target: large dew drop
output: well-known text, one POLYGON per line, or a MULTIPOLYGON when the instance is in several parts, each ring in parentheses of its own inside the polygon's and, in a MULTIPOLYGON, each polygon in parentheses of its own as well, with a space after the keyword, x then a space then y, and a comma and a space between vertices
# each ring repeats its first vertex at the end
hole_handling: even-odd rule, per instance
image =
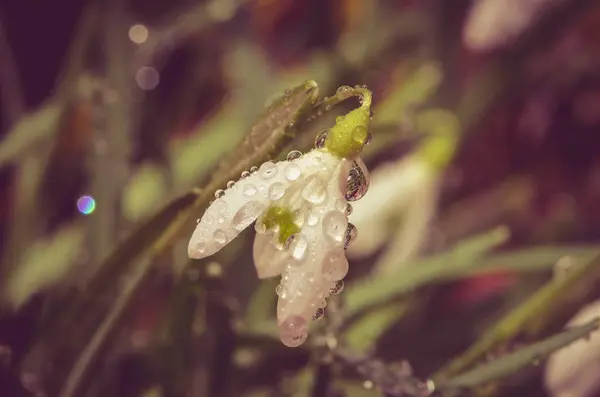
POLYGON ((217 241, 217 243, 222 245, 226 243, 227 243, 227 236, 223 230, 219 229, 217 229, 214 233, 213 237, 216 243, 217 241))
POLYGON ((307 257, 308 249, 308 241, 303 235, 299 234, 298 235, 294 235, 289 247, 289 251, 291 256, 295 261, 302 262, 307 257))
POLYGON ((327 195, 326 192, 326 186, 323 180, 315 175, 313 175, 306 179, 305 185, 302 190, 302 197, 309 202, 316 205, 323 203, 325 200, 327 195))
POLYGON ((257 189, 255 185, 251 184, 246 184, 243 189, 243 192, 244 196, 249 197, 250 197, 256 194, 257 193, 257 189))
POLYGON ((234 216, 232 220, 233 225, 235 229, 239 231, 243 230, 249 226, 260 214, 264 208, 262 204, 256 201, 249 201, 240 208, 234 216))
POLYGON ((323 216, 322 226, 323 228, 323 232, 327 239, 336 246, 341 246, 345 242, 345 238, 348 221, 344 213, 339 211, 330 211, 323 216))
POLYGON ((285 178, 289 181, 293 181, 297 180, 300 176, 301 174, 301 170, 299 166, 293 163, 289 163, 291 164, 286 165, 284 170, 285 178))
POLYGON ((277 173, 277 166, 272 162, 264 162, 259 169, 260 175, 262 178, 267 179, 273 178, 277 173))
POLYGON ((286 188, 284 184, 279 182, 277 182, 270 186, 269 191, 269 199, 274 201, 280 199, 285 194, 286 188))
POLYGON ((293 150, 289 152, 287 156, 287 161, 292 161, 302 156, 302 152, 301 152, 297 150, 293 150))
POLYGON ((307 321, 303 318, 299 316, 289 316, 283 321, 279 327, 280 338, 283 344, 289 347, 298 347, 306 341, 308 335, 307 331, 308 331, 307 321))
POLYGON ((323 261, 322 268, 322 273, 324 278, 329 281, 337 281, 343 279, 347 274, 349 269, 349 265, 343 251, 339 251, 335 250, 328 253, 325 257, 323 261))
POLYGON ((364 163, 359 158, 353 162, 346 181, 345 182, 345 197, 347 201, 356 201, 361 199, 366 193, 369 187, 370 179, 368 171, 364 163))

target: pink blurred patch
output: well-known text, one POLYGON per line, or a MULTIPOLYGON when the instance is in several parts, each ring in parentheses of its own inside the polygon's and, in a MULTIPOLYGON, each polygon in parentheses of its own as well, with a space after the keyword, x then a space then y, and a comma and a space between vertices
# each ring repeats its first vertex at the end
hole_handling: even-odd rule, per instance
POLYGON ((474 276, 459 282, 452 287, 445 295, 443 301, 446 306, 452 308, 480 303, 492 298, 502 293, 515 284, 518 279, 518 274, 511 272, 503 271, 474 276))

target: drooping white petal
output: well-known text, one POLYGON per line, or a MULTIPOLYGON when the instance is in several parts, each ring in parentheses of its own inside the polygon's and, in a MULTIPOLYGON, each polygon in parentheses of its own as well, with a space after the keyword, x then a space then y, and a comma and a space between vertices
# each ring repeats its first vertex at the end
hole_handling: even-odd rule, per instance
POLYGON ((273 240, 274 236, 270 234, 257 233, 253 245, 253 259, 257 274, 259 279, 274 277, 280 275, 286 265, 289 261, 289 256, 287 252, 276 246, 273 240))
POLYGON ((348 266, 344 251, 347 227, 346 204, 343 188, 352 162, 346 160, 340 161, 327 153, 323 158, 324 171, 313 175, 311 181, 314 194, 306 190, 302 197, 311 204, 305 216, 301 232, 294 239, 288 248, 291 258, 282 275, 282 280, 277 292, 279 296, 277 314, 282 342, 289 346, 297 346, 305 340, 309 324, 317 310, 325 307, 327 298, 338 281, 346 275, 348 266), (324 195, 320 190, 324 188, 324 195))
POLYGON ((432 170, 430 166, 418 158, 410 157, 397 162, 391 162, 378 167, 371 175, 371 185, 369 189, 369 194, 359 201, 352 203, 353 209, 350 219, 360 232, 361 237, 348 248, 348 256, 358 258, 364 257, 372 254, 384 244, 394 232, 387 227, 389 220, 401 214, 415 196, 415 192, 427 181, 431 180, 432 170))
POLYGON ((463 33, 463 42, 471 49, 477 51, 493 50, 506 44, 513 40, 523 33, 537 18, 547 8, 563 0, 479 0, 474 3, 465 23, 463 33))
POLYGON ((419 254, 428 236, 430 224, 434 217, 436 212, 438 185, 435 179, 430 178, 423 181, 413 193, 413 197, 407 204, 404 216, 401 223, 394 233, 392 231, 392 239, 385 252, 378 260, 374 267, 374 271, 380 274, 387 274, 391 275, 395 274, 398 269, 408 263, 419 254))
MULTIPOLYGON (((596 394, 600 387, 600 344, 600 331, 593 331, 588 338, 580 339, 558 350, 551 355, 547 363, 545 373, 545 385, 550 397, 590 397, 596 394)), ((577 313, 566 327, 580 326, 589 323, 600 316, 600 300, 586 306, 577 313)))
POLYGON ((270 198, 279 194, 279 190, 287 188, 288 182, 284 174, 284 169, 287 162, 266 162, 256 172, 245 178, 241 179, 228 189, 209 206, 199 222, 190 240, 188 247, 188 254, 191 258, 198 259, 211 255, 218 251, 234 238, 243 230, 255 221, 258 216, 267 208, 270 198))

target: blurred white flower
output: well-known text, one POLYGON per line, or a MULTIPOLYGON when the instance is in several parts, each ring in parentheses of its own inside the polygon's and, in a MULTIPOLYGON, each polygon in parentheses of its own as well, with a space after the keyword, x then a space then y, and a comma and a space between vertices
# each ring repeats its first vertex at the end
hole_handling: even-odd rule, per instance
POLYGON ((370 192, 364 199, 356 203, 350 219, 360 231, 360 237, 348 248, 348 256, 353 257, 363 257, 373 253, 387 243, 389 248, 378 261, 376 272, 389 272, 406 262, 417 254, 427 236, 428 226, 434 215, 438 191, 438 173, 435 167, 427 161, 425 157, 417 153, 398 161, 385 164, 377 168, 372 174, 370 192))
POLYGON ((364 99, 360 108, 337 118, 335 127, 317 137, 316 148, 304 155, 298 151, 289 152, 286 162, 267 162, 244 173, 238 182, 229 182, 226 190, 218 190, 215 198, 200 220, 189 242, 188 253, 191 258, 199 259, 216 253, 256 220, 253 258, 259 278, 273 277, 282 274, 281 282, 275 290, 278 296, 277 319, 281 341, 287 346, 296 347, 306 340, 310 321, 322 318, 329 295, 341 292, 349 266, 344 250, 356 235, 356 230, 347 220, 350 209, 348 202, 357 200, 364 196, 369 186, 368 171, 358 155, 369 140, 368 130, 370 98, 364 99))
MULTIPOLYGON (((588 338, 581 339, 553 353, 548 360, 545 370, 545 385, 550 397, 592 397, 600 388, 600 331, 593 331, 588 338)), ((600 316, 600 300, 583 307, 570 321, 567 326, 580 326, 592 321, 600 316)))
POLYGON ((463 40, 467 47, 476 51, 492 50, 505 45, 521 35, 545 8, 561 0, 476 0, 470 11, 463 30, 463 40))

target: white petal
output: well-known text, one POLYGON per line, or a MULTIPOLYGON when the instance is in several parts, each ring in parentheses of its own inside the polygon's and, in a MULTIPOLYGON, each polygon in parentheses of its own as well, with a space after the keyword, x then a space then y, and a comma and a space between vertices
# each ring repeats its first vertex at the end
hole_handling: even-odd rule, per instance
POLYGON ((263 164, 258 171, 245 178, 240 180, 233 186, 227 189, 222 197, 216 199, 207 209, 197 226, 190 240, 188 247, 188 254, 191 258, 198 259, 211 255, 218 251, 223 247, 254 221, 267 208, 269 201, 269 192, 273 186, 287 186, 283 171, 286 162, 273 163, 269 162, 263 164))
POLYGON ((254 263, 259 279, 274 277, 280 275, 285 266, 289 261, 289 256, 287 252, 277 248, 273 241, 273 236, 261 233, 257 233, 253 245, 253 257, 254 263))
POLYGON ((302 174, 319 171, 324 167, 321 157, 332 156, 321 150, 313 150, 292 161, 270 162, 264 163, 257 172, 246 178, 240 180, 232 187, 227 189, 224 195, 213 202, 205 212, 197 226, 190 240, 188 247, 188 254, 191 258, 200 259, 215 253, 223 247, 254 221, 268 206, 271 201, 282 197, 290 183, 302 179, 302 174))
POLYGON ((436 213, 436 209, 438 186, 437 181, 432 178, 421 185, 414 193, 412 198, 406 208, 405 214, 400 225, 392 237, 392 239, 385 253, 380 257, 375 266, 374 271, 380 274, 385 274, 394 275, 399 268, 408 263, 420 253, 422 247, 428 236, 429 226, 436 213))
MULTIPOLYGON (((600 389, 600 378, 598 374, 600 370, 600 331, 593 331, 588 338, 580 339, 553 353, 547 362, 545 374, 545 384, 550 396, 555 397, 568 397, 572 396, 583 397, 590 397, 600 389)), ((567 326, 576 326, 586 324, 600 316, 600 301, 596 301, 580 310, 567 326)))
POLYGON ((295 264, 288 265, 283 273, 279 293, 277 314, 281 340, 288 346, 298 345, 305 339, 308 326, 316 310, 324 307, 331 288, 335 286, 337 280, 327 278, 323 273, 325 261, 330 261, 337 266, 334 278, 347 271, 347 262, 344 255, 344 246, 347 223, 345 212, 346 201, 340 187, 340 180, 346 180, 351 163, 345 160, 341 161, 328 154, 323 157, 324 165, 328 170, 319 176, 324 178, 326 197, 320 205, 314 205, 306 217, 299 238, 306 247, 294 249, 295 240, 288 251, 293 253, 295 264))
POLYGON ((371 183, 368 194, 362 199, 352 204, 353 211, 349 219, 357 228, 361 237, 348 248, 348 256, 353 257, 364 257, 372 254, 385 243, 393 232, 386 227, 390 219, 399 216, 422 185, 431 181, 432 172, 431 167, 418 158, 410 157, 397 162, 391 162, 378 167, 371 175, 371 183))
POLYGON ((556 0, 480 0, 475 2, 467 18, 463 32, 463 40, 468 47, 477 51, 492 50, 502 46, 518 37, 536 18, 543 9, 557 2, 556 0))

